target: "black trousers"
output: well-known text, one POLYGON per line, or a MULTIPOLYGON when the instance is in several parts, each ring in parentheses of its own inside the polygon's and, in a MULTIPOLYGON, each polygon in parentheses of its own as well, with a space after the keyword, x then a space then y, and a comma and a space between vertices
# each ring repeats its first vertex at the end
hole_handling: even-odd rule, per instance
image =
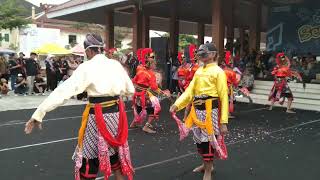
POLYGON ((47 89, 50 90, 54 90, 57 86, 58 82, 57 80, 56 73, 54 72, 48 72, 46 73, 47 77, 47 89))

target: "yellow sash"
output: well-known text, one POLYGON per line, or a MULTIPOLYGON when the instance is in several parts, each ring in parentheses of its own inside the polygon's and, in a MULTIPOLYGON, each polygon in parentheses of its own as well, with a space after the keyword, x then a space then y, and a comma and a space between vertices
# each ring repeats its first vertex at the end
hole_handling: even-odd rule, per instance
MULTIPOLYGON (((195 125, 204 130, 208 133, 209 136, 214 134, 214 132, 212 120, 212 103, 213 99, 207 99, 206 101, 205 99, 206 117, 206 118, 204 122, 203 122, 197 118, 196 112, 195 109, 195 104, 196 106, 198 102, 196 101, 192 103, 192 105, 190 113, 186 119, 185 124, 187 128, 191 128, 194 124, 195 125)), ((203 100, 198 100, 201 101, 205 101, 203 100)))

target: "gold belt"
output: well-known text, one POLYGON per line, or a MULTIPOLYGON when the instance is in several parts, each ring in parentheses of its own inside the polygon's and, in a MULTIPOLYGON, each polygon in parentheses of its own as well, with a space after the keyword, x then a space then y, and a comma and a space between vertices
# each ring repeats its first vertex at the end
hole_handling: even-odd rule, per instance
POLYGON ((119 100, 110 100, 112 101, 108 101, 100 103, 90 103, 87 105, 91 108, 94 108, 95 106, 95 104, 99 104, 103 107, 110 107, 115 105, 119 103, 119 100))

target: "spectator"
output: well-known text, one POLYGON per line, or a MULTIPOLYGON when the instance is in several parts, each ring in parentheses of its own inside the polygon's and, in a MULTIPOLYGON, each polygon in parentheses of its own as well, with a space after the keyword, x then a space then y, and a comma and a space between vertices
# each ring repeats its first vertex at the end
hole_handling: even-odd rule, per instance
POLYGON ((32 88, 34 88, 34 92, 37 94, 38 94, 42 93, 40 94, 45 95, 46 85, 47 84, 41 75, 42 74, 38 74, 35 79, 34 87, 32 88))
POLYGON ((178 89, 178 69, 179 65, 175 63, 175 65, 174 63, 171 69, 171 73, 172 77, 171 86, 170 91, 171 89, 171 93, 175 93, 179 91, 177 91, 178 89))
POLYGON ((32 52, 30 55, 30 58, 25 61, 26 71, 28 88, 29 91, 28 92, 29 95, 33 94, 33 89, 35 77, 38 73, 40 69, 40 68, 36 60, 37 54, 32 52))
POLYGON ((254 75, 251 73, 250 73, 249 69, 246 69, 243 74, 243 75, 239 84, 239 87, 246 87, 250 92, 253 88, 254 84, 254 75))
POLYGON ((1 93, 0 91, 0 97, 3 95, 7 95, 9 90, 9 87, 7 83, 7 80, 3 78, 1 78, 0 85, 0 89, 1 93))
POLYGON ((68 61, 68 65, 69 69, 68 70, 68 74, 66 74, 70 77, 73 73, 78 67, 79 66, 76 62, 73 56, 70 56, 69 60, 68 61))
POLYGON ((16 63, 17 62, 18 65, 20 65, 20 70, 24 77, 25 76, 26 77, 25 62, 26 59, 24 58, 25 56, 26 55, 22 52, 20 52, 19 54, 19 58, 18 56, 16 63))
POLYGON ((69 67, 68 64, 68 63, 65 57, 63 57, 60 59, 59 66, 60 76, 58 77, 58 81, 63 81, 61 80, 65 77, 63 76, 67 76, 69 67))
POLYGON ((15 88, 14 84, 16 81, 18 74, 23 74, 22 71, 22 65, 20 64, 18 64, 17 59, 16 60, 14 56, 11 56, 8 63, 9 63, 10 76, 11 86, 11 90, 15 91, 14 90, 15 88))
POLYGON ((61 67, 61 63, 58 57, 54 57, 53 60, 53 64, 55 71, 54 81, 57 82, 58 85, 59 81, 61 81, 62 77, 62 72, 60 68, 61 67))
POLYGON ((0 78, 3 78, 7 80, 8 82, 9 78, 8 71, 9 70, 8 68, 8 64, 6 58, 2 56, 0 56, 0 78))
POLYGON ((18 74, 17 80, 16 80, 14 93, 17 95, 26 95, 27 91, 28 91, 27 82, 23 76, 22 74, 18 74))
POLYGON ((55 58, 51 55, 49 55, 45 61, 46 69, 47 85, 47 90, 49 91, 53 91, 57 86, 56 70, 54 65, 54 61, 52 60, 55 58))

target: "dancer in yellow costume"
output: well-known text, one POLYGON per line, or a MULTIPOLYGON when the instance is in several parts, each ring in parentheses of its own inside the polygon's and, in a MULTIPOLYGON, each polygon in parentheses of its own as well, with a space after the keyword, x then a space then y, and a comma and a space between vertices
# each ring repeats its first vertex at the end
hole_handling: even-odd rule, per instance
POLYGON ((191 111, 185 123, 187 128, 192 128, 194 136, 194 141, 196 142, 199 154, 203 157, 203 164, 195 169, 194 172, 204 172, 203 180, 211 180, 213 165, 213 161, 215 154, 215 150, 211 144, 212 138, 215 135, 225 135, 228 131, 227 127, 228 119, 228 108, 229 104, 228 99, 228 91, 226 75, 222 69, 218 66, 217 62, 218 60, 216 47, 211 43, 206 43, 208 44, 201 45, 197 53, 199 60, 203 62, 204 65, 197 70, 193 79, 185 92, 181 95, 170 109, 171 113, 174 113, 184 108, 189 104, 192 103, 191 111))

